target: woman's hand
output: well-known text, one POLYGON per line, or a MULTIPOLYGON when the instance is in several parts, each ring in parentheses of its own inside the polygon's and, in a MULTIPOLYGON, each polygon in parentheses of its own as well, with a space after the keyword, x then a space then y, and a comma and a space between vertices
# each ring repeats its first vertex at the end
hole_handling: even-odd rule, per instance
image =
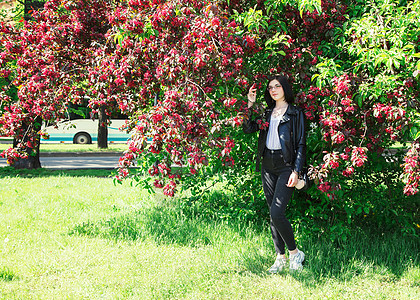
POLYGON ((256 90, 256 85, 255 83, 250 87, 248 95, 248 108, 252 107, 256 100, 256 96, 257 88, 256 90))
POLYGON ((296 186, 296 185, 298 181, 298 173, 294 171, 293 171, 289 177, 288 184, 287 182, 287 187, 292 187, 296 186))

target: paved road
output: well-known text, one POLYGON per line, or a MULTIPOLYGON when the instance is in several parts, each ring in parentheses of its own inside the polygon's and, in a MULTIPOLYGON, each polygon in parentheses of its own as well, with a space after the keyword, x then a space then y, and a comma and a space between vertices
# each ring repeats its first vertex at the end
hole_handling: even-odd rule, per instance
MULTIPOLYGON (((87 155, 80 155, 64 156, 60 156, 60 154, 53 154, 55 155, 41 156, 40 159, 42 168, 55 169, 83 169, 87 168, 104 169, 112 169, 117 167, 120 154, 113 154, 87 155)), ((6 160, 0 157, 0 167, 8 166, 6 160)))

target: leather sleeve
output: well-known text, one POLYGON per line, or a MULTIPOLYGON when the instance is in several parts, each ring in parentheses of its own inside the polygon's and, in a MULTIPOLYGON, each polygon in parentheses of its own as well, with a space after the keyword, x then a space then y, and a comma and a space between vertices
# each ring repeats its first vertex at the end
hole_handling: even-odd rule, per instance
POLYGON ((298 112, 296 126, 297 124, 296 133, 296 157, 294 165, 294 170, 298 172, 300 175, 300 173, 303 169, 305 165, 306 155, 306 142, 305 121, 305 116, 303 111, 299 109, 298 112))
POLYGON ((258 131, 259 129, 259 125, 257 124, 257 120, 261 118, 254 119, 253 121, 250 117, 246 119, 245 119, 242 125, 243 132, 246 133, 253 133, 258 131))

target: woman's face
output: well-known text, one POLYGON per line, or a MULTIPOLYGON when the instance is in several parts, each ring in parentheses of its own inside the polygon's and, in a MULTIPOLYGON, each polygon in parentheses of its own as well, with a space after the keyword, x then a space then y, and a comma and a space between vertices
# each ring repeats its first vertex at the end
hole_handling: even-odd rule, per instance
POLYGON ((284 91, 283 90, 282 86, 278 80, 274 79, 275 80, 270 81, 268 87, 270 95, 274 101, 284 101, 285 99, 284 91))

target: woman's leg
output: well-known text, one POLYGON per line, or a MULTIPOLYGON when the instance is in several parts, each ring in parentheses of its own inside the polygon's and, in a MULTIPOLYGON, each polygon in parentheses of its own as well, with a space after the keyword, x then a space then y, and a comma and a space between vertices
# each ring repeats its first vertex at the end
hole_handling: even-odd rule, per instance
POLYGON ((290 188, 286 186, 291 172, 290 168, 286 167, 278 174, 277 181, 275 185, 273 196, 270 209, 271 220, 276 230, 280 235, 282 239, 285 243, 289 251, 292 251, 296 249, 296 245, 293 231, 292 227, 290 223, 286 217, 285 212, 287 206, 291 198, 294 188, 290 188))
POLYGON ((277 254, 284 255, 285 253, 285 243, 280 234, 277 230, 271 218, 271 209, 274 195, 278 179, 278 176, 269 172, 263 168, 262 171, 262 178, 263 190, 266 198, 267 204, 270 210, 270 228, 275 248, 277 254))

